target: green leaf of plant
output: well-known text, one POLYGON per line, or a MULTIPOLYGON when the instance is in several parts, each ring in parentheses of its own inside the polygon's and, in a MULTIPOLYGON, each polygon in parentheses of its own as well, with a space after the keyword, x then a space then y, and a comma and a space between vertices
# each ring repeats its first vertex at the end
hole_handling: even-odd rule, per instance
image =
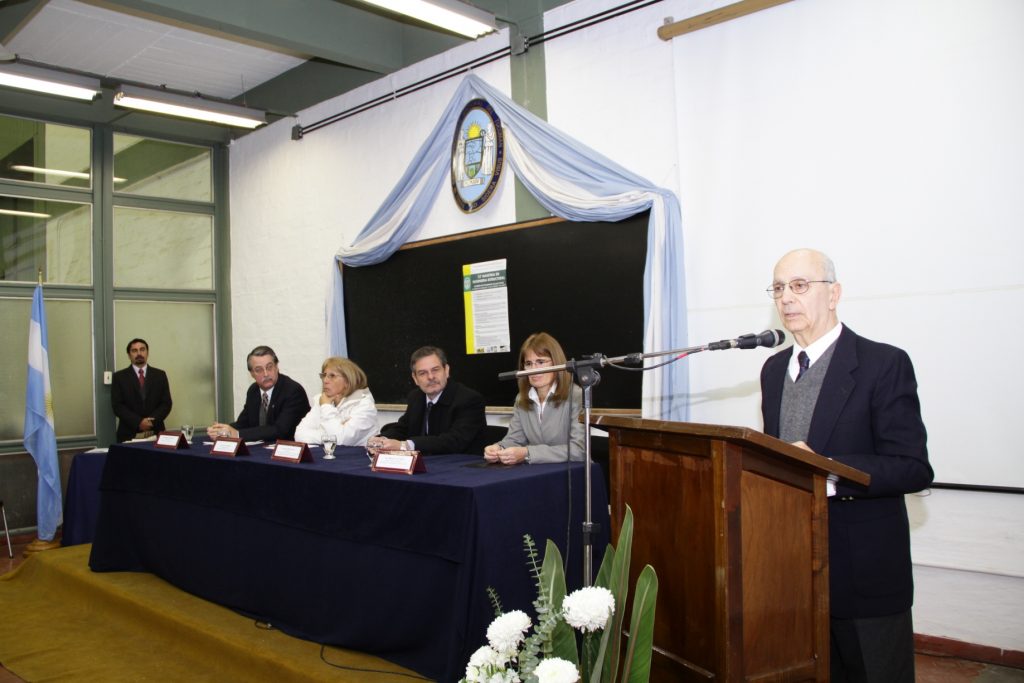
POLYGON ((606 549, 603 559, 595 580, 594 585, 606 588, 609 588, 612 564, 614 560, 616 552, 613 546, 609 544, 606 549))
MULTIPOLYGON (((603 666, 604 651, 601 647, 605 639, 604 634, 608 633, 611 629, 605 628, 601 638, 593 636, 584 638, 582 658, 583 668, 581 672, 583 681, 590 681, 592 672, 597 671, 599 676, 603 666)), ((602 562, 593 585, 610 589, 610 582, 612 565, 616 554, 615 549, 609 544, 606 548, 602 562)))
POLYGON ((629 570, 633 530, 633 517, 631 508, 627 505, 619 536, 609 582, 609 588, 615 597, 615 612, 607 628, 611 630, 607 648, 604 654, 600 682, 607 683, 617 680, 620 658, 622 625, 628 592, 629 570))
MULTIPOLYGON (((567 590, 561 555, 557 545, 549 539, 546 545, 544 558, 541 573, 541 585, 548 598, 547 602, 555 613, 560 613, 567 590)), ((578 667, 579 661, 574 630, 560 618, 552 633, 551 644, 551 654, 571 662, 578 667)))
POLYGON ((590 683, 600 683, 604 674, 605 656, 612 633, 611 628, 605 628, 602 633, 597 645, 594 660, 595 664, 589 678, 590 683))
POLYGON ((653 630, 658 589, 658 579, 654 570, 650 565, 646 565, 638 577, 633 599, 633 608, 630 626, 630 636, 626 651, 623 655, 624 663, 622 674, 622 680, 628 683, 647 683, 650 674, 653 640, 653 630))

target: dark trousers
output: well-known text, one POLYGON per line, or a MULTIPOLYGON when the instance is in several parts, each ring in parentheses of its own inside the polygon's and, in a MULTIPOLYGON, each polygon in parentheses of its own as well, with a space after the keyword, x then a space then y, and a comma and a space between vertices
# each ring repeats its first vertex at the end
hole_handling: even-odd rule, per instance
POLYGON ((911 610, 891 616, 854 619, 831 619, 830 675, 832 683, 915 683, 913 632, 911 610))

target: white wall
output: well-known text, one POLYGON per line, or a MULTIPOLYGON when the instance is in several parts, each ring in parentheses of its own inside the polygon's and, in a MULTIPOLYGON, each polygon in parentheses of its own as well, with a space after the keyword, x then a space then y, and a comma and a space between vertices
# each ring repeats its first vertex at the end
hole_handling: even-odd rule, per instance
MULTIPOLYGON (((245 370, 245 355, 261 342, 272 346, 280 357, 282 371, 303 384, 311 396, 320 390, 316 375, 327 352, 324 312, 335 252, 351 243, 389 193, 441 115, 461 80, 455 78, 310 133, 300 141, 291 141, 291 128, 297 123, 307 125, 507 45, 507 35, 502 33, 445 53, 300 113, 298 121, 286 119, 237 140, 230 148, 233 350, 236 360, 234 390, 236 408, 240 410, 251 379, 245 370)), ((437 202, 417 239, 515 222, 513 175, 507 164, 498 191, 484 208, 469 216, 462 214, 448 196, 437 202)), ((498 61, 474 72, 508 95, 511 91, 508 61, 498 61)), ((395 302, 381 301, 381 316, 402 315, 395 302)))
MULTIPOLYGON (((1013 428, 1015 390, 1024 379, 1024 364, 1008 343, 1024 333, 1024 278, 1017 262, 1024 246, 1024 125, 1024 4, 1016 0, 801 0, 663 43, 654 33, 667 15, 679 20, 727 3, 670 0, 545 44, 549 119, 554 125, 649 179, 677 191, 682 204, 686 254, 690 343, 699 343, 780 325, 764 291, 780 253, 797 246, 818 246, 833 255, 845 289, 840 316, 860 333, 907 348, 915 362, 937 480, 1022 485, 1024 472, 1013 428)), ((315 392, 315 374, 324 353, 323 308, 331 254, 355 235, 383 199, 438 116, 455 84, 447 83, 291 142, 288 121, 251 134, 232 146, 232 273, 237 405, 245 394, 244 354, 258 342, 276 346, 285 369, 315 392)), ((929 497, 909 497, 917 578, 916 630, 920 633, 1024 651, 1024 620, 1019 615, 1024 574, 1021 496, 935 490, 929 497)), ((757 375, 766 350, 698 355, 690 359, 693 420, 760 427, 757 375)), ((463 218, 443 197, 423 236, 457 232, 514 221, 509 187, 483 213, 463 218)), ((501 44, 496 36, 395 76, 402 83, 501 44)), ((581 0, 547 13, 548 29, 621 3, 617 0, 581 0)), ((382 82, 300 115, 304 124, 362 101, 389 86, 382 82)), ((481 69, 478 74, 508 93, 507 61, 481 69)))

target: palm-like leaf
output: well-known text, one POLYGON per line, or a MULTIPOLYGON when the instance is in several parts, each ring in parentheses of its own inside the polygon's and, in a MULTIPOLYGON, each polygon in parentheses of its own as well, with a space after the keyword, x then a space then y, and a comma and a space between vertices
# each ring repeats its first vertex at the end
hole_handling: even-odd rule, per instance
POLYGON ((629 570, 633 532, 633 518, 631 508, 626 505, 626 512, 622 523, 609 578, 609 588, 615 597, 615 613, 606 628, 606 633, 601 640, 607 639, 607 645, 602 643, 603 654, 599 680, 591 677, 592 683, 608 683, 617 680, 621 647, 621 636, 625 605, 628 593, 629 570))
POLYGON ((653 642, 653 630, 658 589, 658 579, 654 570, 650 565, 646 565, 638 578, 633 599, 633 608, 630 625, 630 636, 626 651, 623 656, 624 662, 621 680, 628 683, 645 683, 649 681, 653 642))
MULTIPOLYGON (((599 680, 600 673, 603 668, 604 654, 607 640, 605 636, 610 630, 606 628, 599 639, 592 634, 585 635, 583 639, 583 653, 581 658, 583 665, 581 680, 585 681, 594 680, 591 673, 596 671, 599 680)), ((611 572, 615 556, 615 550, 612 546, 608 545, 596 578, 594 585, 605 588, 610 590, 611 572)))
MULTIPOLYGON (((557 546, 549 539, 546 545, 540 579, 541 583, 541 589, 547 594, 547 603, 554 612, 560 613, 566 593, 566 584, 562 562, 562 558, 557 546)), ((552 633, 551 644, 551 655, 571 662, 578 667, 578 657, 574 630, 560 618, 552 633)))

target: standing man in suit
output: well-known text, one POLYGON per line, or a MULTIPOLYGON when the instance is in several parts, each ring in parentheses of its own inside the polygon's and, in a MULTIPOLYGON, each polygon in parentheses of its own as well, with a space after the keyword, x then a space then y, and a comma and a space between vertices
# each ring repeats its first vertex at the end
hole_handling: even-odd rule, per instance
POLYGON ((457 453, 482 454, 485 443, 485 401, 479 393, 457 382, 449 381, 450 370, 444 351, 434 346, 424 346, 412 353, 410 364, 412 378, 418 387, 407 396, 407 409, 397 422, 386 425, 378 436, 371 437, 367 445, 372 448, 417 450, 425 454, 446 454, 457 453))
POLYGON ((279 359, 269 346, 261 345, 254 348, 247 356, 247 368, 254 381, 248 390, 244 406, 236 421, 230 424, 215 423, 207 429, 211 436, 225 435, 249 441, 273 442, 279 439, 292 440, 297 425, 310 409, 308 398, 302 386, 287 376, 279 373, 279 359))
POLYGON ((766 433, 863 471, 872 476, 869 487, 841 481, 828 484, 830 606, 831 616, 831 680, 835 683, 856 682, 914 683, 913 627, 911 617, 913 586, 909 525, 904 495, 925 489, 933 480, 914 372, 909 356, 902 349, 863 338, 838 321, 837 306, 842 292, 831 259, 816 250, 802 249, 788 253, 777 263, 770 292, 783 324, 795 337, 795 345, 770 357, 761 371, 762 411, 766 433))
POLYGON ((165 430, 164 421, 171 411, 172 401, 166 372, 148 365, 148 344, 144 339, 137 338, 130 341, 126 347, 130 362, 130 366, 114 373, 111 388, 111 402, 113 411, 119 420, 116 432, 117 442, 123 442, 138 437, 144 437, 165 430))

